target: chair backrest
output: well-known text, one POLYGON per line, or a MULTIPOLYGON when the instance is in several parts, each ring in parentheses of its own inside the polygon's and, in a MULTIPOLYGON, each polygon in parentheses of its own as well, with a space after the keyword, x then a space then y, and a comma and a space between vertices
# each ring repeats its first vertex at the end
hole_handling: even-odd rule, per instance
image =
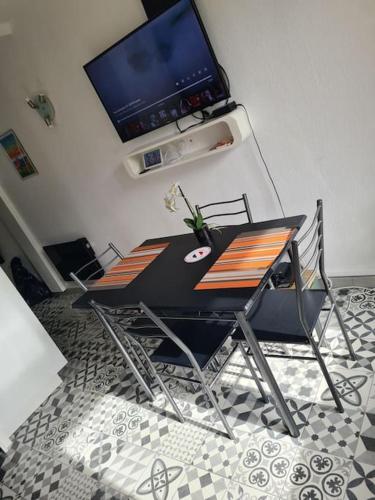
POLYGON ((107 248, 100 254, 92 259, 75 271, 69 273, 70 277, 85 291, 88 291, 88 286, 90 281, 97 279, 103 276, 103 270, 105 271, 108 267, 116 261, 124 258, 121 252, 117 249, 113 243, 109 242, 107 248), (110 259, 103 262, 103 260, 109 258, 110 259))
MULTIPOLYGON (((323 204, 322 200, 317 200, 317 208, 311 223, 308 228, 302 236, 292 243, 292 250, 299 262, 300 274, 301 279, 300 284, 303 290, 311 286, 317 276, 320 274, 323 281, 328 281, 325 271, 324 260, 324 247, 323 224, 323 204)), ((297 279, 299 274, 295 272, 297 279)))
POLYGON ((293 274, 297 297, 297 304, 301 321, 304 323, 306 302, 304 294, 311 286, 316 278, 320 276, 327 295, 329 291, 329 282, 325 272, 324 259, 323 215, 323 204, 322 200, 317 200, 317 208, 311 224, 308 229, 298 241, 296 240, 292 242, 292 260, 293 274))
POLYGON ((222 217, 232 216, 242 214, 246 214, 247 222, 253 222, 252 216, 247 196, 244 192, 241 197, 233 200, 210 203, 205 205, 197 205, 195 206, 197 213, 202 215, 205 221, 215 218, 222 217), (216 213, 211 213, 210 210, 208 216, 203 213, 210 207, 214 207, 224 205, 228 205, 237 204, 240 203, 244 208, 236 206, 242 209, 238 210, 234 209, 235 211, 230 212, 216 213))

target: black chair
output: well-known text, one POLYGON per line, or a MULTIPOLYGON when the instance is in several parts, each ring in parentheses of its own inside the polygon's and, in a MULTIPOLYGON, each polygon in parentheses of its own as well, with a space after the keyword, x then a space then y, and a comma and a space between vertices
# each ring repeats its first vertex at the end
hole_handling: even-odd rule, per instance
MULTIPOLYGON (((292 264, 295 289, 266 289, 255 306, 251 311, 247 318, 255 335, 259 342, 272 343, 299 344, 310 344, 315 358, 318 362, 334 399, 338 410, 343 411, 342 405, 338 394, 329 374, 319 348, 324 338, 333 311, 336 315, 351 358, 356 358, 337 305, 330 289, 324 266, 323 215, 323 208, 322 201, 318 199, 316 212, 313 223, 302 240, 306 247, 300 252, 301 242, 292 241, 292 264), (318 341, 314 339, 313 333, 316 328, 320 315, 323 310, 328 312, 324 325, 318 332, 318 341), (309 288, 319 272, 323 285, 323 289, 313 289, 309 288), (325 305, 327 300, 331 303, 328 309, 325 305), (306 242, 309 235, 311 240, 306 242), (306 262, 301 261, 305 258, 306 262)), ((246 341, 240 330, 236 330, 233 336, 233 341, 242 343, 246 341)))
POLYGON ((232 200, 211 203, 204 205, 196 205, 195 207, 198 214, 201 214, 205 222, 213 218, 231 216, 235 215, 246 214, 247 222, 252 223, 253 221, 247 196, 244 192, 240 198, 232 200), (203 214, 205 213, 207 208, 215 206, 228 205, 236 204, 240 203, 243 205, 243 209, 231 212, 217 213, 210 213, 207 215, 203 214))
MULTIPOLYGON (((153 400, 153 391, 147 380, 154 378, 171 404, 180 421, 184 423, 184 418, 162 378, 174 378, 201 385, 204 391, 221 419, 229 438, 234 439, 234 434, 221 410, 211 389, 228 362, 237 345, 231 351, 211 382, 207 383, 204 373, 215 361, 215 357, 229 336, 233 332, 235 320, 209 319, 188 317, 184 318, 171 317, 161 319, 143 303, 133 306, 124 306, 117 308, 110 308, 92 301, 91 305, 108 332, 119 348, 138 381, 153 400), (196 379, 157 369, 160 365, 165 366, 171 366, 193 370, 196 379), (155 338, 161 339, 159 344, 150 355, 143 344, 146 339, 155 338)), ((261 393, 262 397, 266 398, 262 386, 248 358, 245 354, 246 363, 261 393)))

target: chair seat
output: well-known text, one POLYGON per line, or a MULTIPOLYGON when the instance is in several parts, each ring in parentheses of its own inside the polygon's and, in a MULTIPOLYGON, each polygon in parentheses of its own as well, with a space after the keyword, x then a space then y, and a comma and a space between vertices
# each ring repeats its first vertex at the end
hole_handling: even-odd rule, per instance
POLYGON ((130 325, 127 328, 130 334, 131 333, 138 336, 153 337, 160 338, 165 336, 161 330, 148 318, 139 318, 132 320, 130 325))
MULTIPOLYGON (((203 369, 208 365, 224 343, 232 329, 231 325, 221 323, 213 320, 207 321, 185 320, 168 320, 164 322, 180 340, 181 339, 193 354, 200 368, 203 369)), ((170 339, 165 339, 153 353, 150 358, 152 362, 158 362, 185 367, 193 367, 185 353, 170 339)))
MULTIPOLYGON (((272 342, 299 343, 308 343, 308 339, 299 318, 297 306, 297 298, 295 290, 266 290, 265 291, 250 316, 249 320, 254 333, 259 341, 272 342)), ((303 297, 307 326, 310 334, 315 327, 327 295, 325 291, 308 289, 303 292, 303 297)), ((233 336, 233 340, 238 341, 245 340, 241 329, 237 329, 233 336)))

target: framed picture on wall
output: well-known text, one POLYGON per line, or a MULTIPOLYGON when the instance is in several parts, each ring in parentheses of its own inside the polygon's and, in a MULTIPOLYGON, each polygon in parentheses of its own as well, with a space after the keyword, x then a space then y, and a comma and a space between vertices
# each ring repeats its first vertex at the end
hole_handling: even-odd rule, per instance
POLYGON ((6 154, 13 164, 16 170, 22 179, 24 179, 36 174, 38 174, 38 172, 22 145, 16 134, 13 130, 9 130, 0 136, 0 144, 4 150, 6 154))

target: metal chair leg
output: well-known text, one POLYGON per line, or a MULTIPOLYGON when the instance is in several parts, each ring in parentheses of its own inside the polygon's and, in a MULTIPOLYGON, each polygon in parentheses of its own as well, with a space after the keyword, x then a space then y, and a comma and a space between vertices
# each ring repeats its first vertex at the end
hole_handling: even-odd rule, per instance
MULTIPOLYGON (((258 363, 254 356, 253 355, 249 346, 247 344, 247 348, 245 352, 246 352, 247 356, 252 356, 253 358, 254 363, 260 375, 258 378, 261 383, 262 381, 265 382, 265 380, 264 379, 258 363)), ((267 357, 267 354, 265 354, 263 355, 267 357)))
POLYGON ((142 367, 145 373, 145 375, 151 384, 152 382, 152 377, 145 365, 136 351, 136 350, 126 338, 125 340, 129 348, 135 359, 138 363, 140 367, 142 367))
POLYGON ((300 432, 277 384, 272 372, 262 351, 258 343, 254 333, 248 321, 247 320, 244 312, 235 312, 236 318, 240 325, 246 340, 254 357, 254 358, 262 376, 268 385, 279 409, 282 418, 285 425, 292 437, 299 437, 300 432))
POLYGON ((229 438, 235 440, 235 436, 219 406, 215 396, 214 395, 211 389, 206 383, 202 374, 196 370, 197 373, 204 391, 207 395, 209 399, 214 407, 218 415, 224 426, 229 438))
POLYGON ((211 370, 214 372, 218 371, 220 369, 220 365, 216 358, 214 357, 211 362, 209 366, 210 366, 211 370))
POLYGON ((251 373, 252 376, 254 380, 261 395, 261 399, 267 404, 268 400, 267 396, 259 379, 251 363, 250 357, 247 355, 241 341, 240 343, 239 341, 239 346, 247 367, 251 373))
POLYGON ((314 353, 319 364, 328 386, 336 404, 337 410, 341 413, 345 412, 344 411, 340 397, 328 371, 325 363, 319 349, 315 343, 313 339, 311 339, 310 342, 314 353))
POLYGON ((216 370, 219 370, 221 365, 217 357, 218 356, 214 356, 213 360, 215 365, 216 370))
POLYGON ((345 340, 350 356, 350 358, 354 361, 358 360, 357 359, 355 354, 351 343, 347 332, 345 326, 345 325, 338 307, 334 298, 331 291, 329 290, 328 289, 328 294, 332 304, 334 305, 334 311, 338 321, 340 328, 345 340))
POLYGON ((117 346, 125 360, 127 364, 133 373, 139 383, 144 390, 148 398, 152 401, 156 398, 155 397, 151 389, 146 383, 142 375, 124 347, 116 334, 113 329, 104 316, 101 312, 94 309, 99 319, 104 325, 106 330, 109 334, 114 342, 117 346))
POLYGON ((271 277, 268 281, 268 286, 269 284, 270 289, 274 289, 276 288, 273 283, 271 277))
POLYGON ((327 348, 328 350, 332 350, 331 349, 325 335, 328 326, 331 318, 332 313, 334 308, 332 306, 325 321, 324 328, 318 318, 317 323, 315 327, 315 331, 317 335, 318 340, 317 344, 318 348, 323 347, 327 348))
POLYGON ((154 376, 158 383, 162 389, 165 395, 172 406, 180 422, 184 424, 185 420, 179 408, 166 385, 165 384, 160 376, 155 371, 154 376))
POLYGON ((318 338, 319 343, 321 341, 323 334, 323 328, 319 319, 318 319, 315 326, 315 330, 318 338))
POLYGON ((146 360, 155 379, 161 388, 168 400, 172 406, 180 422, 184 423, 185 420, 182 414, 170 392, 166 385, 158 373, 155 367, 152 362, 149 358, 143 346, 140 346, 141 351, 146 360))

